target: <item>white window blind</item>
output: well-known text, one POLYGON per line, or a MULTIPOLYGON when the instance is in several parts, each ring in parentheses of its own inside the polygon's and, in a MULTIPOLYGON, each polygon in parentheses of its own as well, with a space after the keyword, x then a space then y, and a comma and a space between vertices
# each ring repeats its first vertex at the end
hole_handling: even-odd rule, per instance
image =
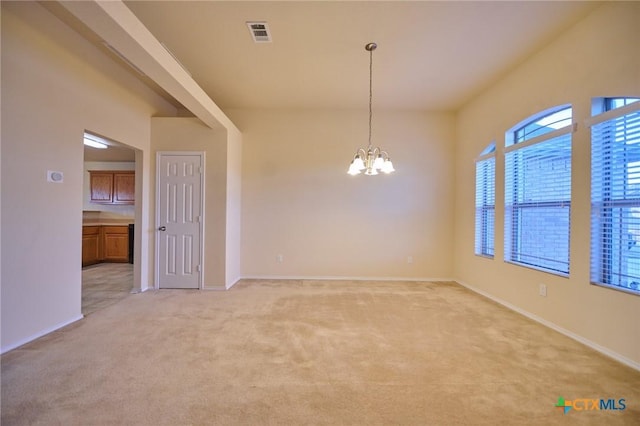
POLYGON ((505 149, 505 233, 504 238, 505 250, 504 257, 506 261, 555 273, 569 274, 570 209, 571 197, 571 134, 574 126, 568 126, 524 142, 512 145, 505 149))
POLYGON ((476 188, 475 211, 475 254, 484 256, 493 257, 494 253, 495 205, 495 154, 476 160, 476 188))
POLYGON ((591 282, 640 293, 640 101, 621 108, 607 112, 593 119, 594 124, 591 129, 592 146, 591 183, 591 282))

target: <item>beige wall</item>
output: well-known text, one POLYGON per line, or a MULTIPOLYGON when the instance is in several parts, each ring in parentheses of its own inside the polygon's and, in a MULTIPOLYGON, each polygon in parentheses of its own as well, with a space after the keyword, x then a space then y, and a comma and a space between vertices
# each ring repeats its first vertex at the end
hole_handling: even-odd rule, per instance
MULTIPOLYGON (((83 132, 90 130, 140 150, 140 181, 145 179, 149 169, 148 160, 150 133, 149 116, 163 114, 175 114, 175 109, 144 86, 127 72, 59 21, 37 3, 12 3, 2 2, 2 167, 2 271, 1 344, 4 351, 80 318, 81 280, 81 239, 83 179, 83 132), (56 170, 64 172, 64 183, 56 184, 46 182, 46 170, 56 170)), ((142 216, 139 233, 138 260, 147 250, 149 220, 142 216)), ((140 211, 149 212, 147 193, 139 194, 140 211)))
POLYGON ((242 276, 410 278, 448 278, 452 276, 452 261, 454 120, 452 115, 415 112, 374 112, 373 142, 389 152, 397 170, 394 174, 375 176, 349 176, 346 172, 355 150, 367 143, 367 113, 348 111, 254 111, 233 110, 226 111, 243 133, 242 172, 242 276), (283 254, 283 262, 276 261, 279 254, 283 254), (409 256, 413 256, 413 264, 406 263, 409 256))
MULTIPOLYGON (((155 154, 160 151, 192 151, 205 152, 205 186, 204 255, 204 288, 226 288, 226 229, 227 165, 226 130, 222 129, 213 130, 206 126, 197 118, 178 117, 168 118, 159 118, 153 117, 151 121, 151 130, 152 150, 154 157, 154 164, 152 168, 152 184, 155 189, 155 154)), ((155 197, 152 196, 152 202, 155 207, 155 197)))
POLYGON ((460 111, 457 117, 455 239, 455 277, 462 282, 536 317, 603 348, 624 361, 640 367, 640 297, 592 285, 589 279, 590 209, 590 133, 583 122, 591 113, 591 98, 603 96, 640 96, 640 51, 637 44, 640 39, 640 4, 615 2, 603 6, 528 60, 460 111), (570 278, 565 278, 509 264, 503 262, 504 163, 502 151, 505 130, 532 114, 552 106, 571 102, 578 131, 573 134, 571 255, 570 278), (496 243, 495 260, 474 256, 474 160, 492 139, 497 143, 496 243), (548 286, 547 298, 538 296, 538 286, 542 283, 548 286))
POLYGON ((242 136, 240 132, 230 129, 227 133, 227 185, 226 216, 227 220, 226 231, 226 265, 225 269, 226 273, 225 284, 226 288, 233 286, 241 277, 241 232, 242 182, 242 136))

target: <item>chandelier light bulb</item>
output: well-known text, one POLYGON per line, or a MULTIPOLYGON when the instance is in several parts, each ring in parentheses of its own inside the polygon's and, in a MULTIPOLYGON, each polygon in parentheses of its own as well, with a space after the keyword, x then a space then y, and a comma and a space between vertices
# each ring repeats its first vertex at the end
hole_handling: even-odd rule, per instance
POLYGON ((350 168, 349 166, 348 174, 352 175, 356 175, 361 173, 360 169, 356 166, 355 161, 354 159, 351 163, 350 168))
POLYGON ((388 160, 385 160, 381 170, 384 173, 388 174, 394 171, 396 171, 395 170, 392 163, 390 159, 386 159, 388 160))
POLYGON ((384 162, 385 162, 381 154, 378 154, 378 155, 374 162, 373 167, 378 170, 382 169, 384 162))

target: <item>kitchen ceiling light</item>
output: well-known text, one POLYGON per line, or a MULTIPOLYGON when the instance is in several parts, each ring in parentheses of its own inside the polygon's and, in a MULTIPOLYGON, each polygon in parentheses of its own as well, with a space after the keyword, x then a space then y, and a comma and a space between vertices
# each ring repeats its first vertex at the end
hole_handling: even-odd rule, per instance
POLYGON ((372 126, 372 53, 377 47, 376 43, 371 42, 364 47, 369 53, 370 57, 369 76, 369 110, 368 145, 367 149, 361 148, 358 149, 349 167, 348 172, 351 176, 359 174, 364 170, 364 175, 377 175, 379 170, 387 175, 395 170, 387 152, 382 150, 378 147, 373 147, 371 142, 372 126))
POLYGON ((84 138, 84 145, 100 149, 105 149, 109 146, 103 142, 99 141, 95 136, 88 134, 85 133, 84 138))

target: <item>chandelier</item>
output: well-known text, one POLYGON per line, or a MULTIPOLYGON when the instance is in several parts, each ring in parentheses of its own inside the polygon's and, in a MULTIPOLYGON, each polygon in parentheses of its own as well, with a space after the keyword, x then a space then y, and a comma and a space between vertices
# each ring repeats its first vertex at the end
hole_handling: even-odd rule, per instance
POLYGON ((369 53, 370 58, 369 71, 369 111, 368 134, 368 145, 367 149, 359 148, 356 152, 353 159, 350 164, 348 171, 349 175, 358 175, 364 170, 364 175, 377 175, 379 171, 389 174, 395 170, 387 152, 382 150, 378 147, 373 147, 371 142, 372 126, 372 56, 373 52, 377 47, 376 43, 371 42, 366 44, 365 48, 369 53))

